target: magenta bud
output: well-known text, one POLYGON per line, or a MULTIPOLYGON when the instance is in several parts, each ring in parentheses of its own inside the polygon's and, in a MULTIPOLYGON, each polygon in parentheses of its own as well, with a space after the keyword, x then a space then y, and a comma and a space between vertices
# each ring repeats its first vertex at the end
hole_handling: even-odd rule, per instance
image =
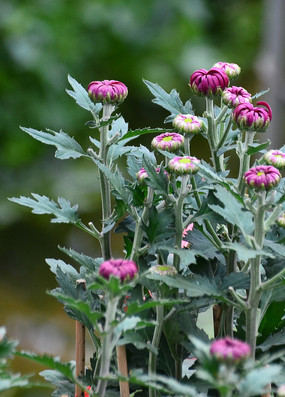
POLYGON ((268 190, 276 186, 279 182, 281 178, 281 175, 278 169, 272 166, 268 165, 262 165, 253 167, 247 171, 244 175, 244 180, 247 186, 253 188, 257 190, 268 190))
POLYGON ((168 164, 169 169, 179 175, 188 174, 193 174, 197 172, 198 170, 198 166, 200 162, 196 157, 186 156, 180 157, 182 156, 178 156, 171 159, 168 164))
POLYGON ((265 102, 258 102, 257 105, 262 105, 255 107, 250 103, 242 103, 237 106, 233 112, 233 120, 237 127, 242 130, 246 130, 259 132, 263 132, 267 129, 270 122, 272 118, 272 112, 270 106, 265 102))
POLYGON ((236 339, 228 337, 224 337, 226 338, 215 340, 211 345, 210 350, 210 354, 216 357, 220 361, 227 363, 237 363, 249 357, 251 351, 250 346, 246 343, 236 339))
POLYGON ((190 88, 195 94, 210 97, 216 96, 221 94, 224 89, 228 87, 229 83, 229 79, 225 72, 218 68, 212 68, 208 71, 204 69, 200 69, 196 71, 191 75, 190 80, 190 85, 189 83, 190 88))
POLYGON ((234 108, 240 104, 245 103, 251 103, 252 101, 251 94, 246 90, 242 87, 240 87, 233 86, 225 89, 222 94, 222 98, 224 103, 230 107, 234 108))
POLYGON ((121 82, 114 80, 104 80, 102 81, 94 81, 89 84, 87 90, 89 96, 95 103, 100 102, 104 104, 108 103, 113 104, 119 104, 124 101, 128 94, 128 90, 125 84, 121 82))
POLYGON ((240 74, 241 70, 240 66, 234 63, 220 62, 218 62, 214 64, 213 67, 218 68, 219 68, 224 72, 225 72, 230 80, 235 78, 240 74))
POLYGON ((157 136, 152 140, 151 145, 154 149, 167 150, 165 151, 173 152, 179 149, 183 146, 184 142, 184 137, 181 135, 177 133, 164 133, 157 136))
POLYGON ((174 128, 180 132, 187 133, 191 133, 196 134, 201 132, 206 131, 206 126, 204 122, 196 116, 189 114, 179 114, 174 118, 173 123, 174 128))
POLYGON ((99 268, 99 274, 103 277, 108 280, 111 276, 119 278, 122 282, 126 280, 132 280, 136 275, 138 271, 137 265, 132 261, 125 259, 111 259, 102 263, 99 268))

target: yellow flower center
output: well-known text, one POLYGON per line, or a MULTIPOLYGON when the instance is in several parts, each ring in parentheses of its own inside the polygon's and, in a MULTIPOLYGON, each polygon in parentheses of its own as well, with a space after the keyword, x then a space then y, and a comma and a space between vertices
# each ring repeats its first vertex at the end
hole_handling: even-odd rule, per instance
POLYGON ((166 136, 168 137, 164 137, 163 140, 164 141, 166 141, 167 142, 172 140, 174 138, 171 136, 166 136))
POLYGON ((190 118, 186 118, 184 121, 187 123, 191 123, 192 121, 192 119, 190 118))
POLYGON ((191 163, 191 160, 183 158, 179 160, 179 163, 185 163, 186 164, 191 163))
POLYGON ((258 176, 264 175, 264 172, 258 172, 257 175, 258 176))

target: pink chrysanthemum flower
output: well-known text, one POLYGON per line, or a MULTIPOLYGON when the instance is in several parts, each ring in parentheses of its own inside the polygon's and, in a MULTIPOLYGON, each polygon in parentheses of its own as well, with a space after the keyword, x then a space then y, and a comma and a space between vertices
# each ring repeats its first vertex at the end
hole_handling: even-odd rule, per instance
MULTIPOLYGON (((145 168, 142 167, 137 173, 136 176, 137 180, 141 183, 143 183, 145 179, 146 177, 147 179, 148 175, 145 169, 145 168)), ((164 174, 169 178, 169 176, 168 172, 164 170, 164 174)), ((160 167, 159 167, 155 169, 158 174, 160 171, 160 167)))
POLYGON ((214 64, 213 67, 219 68, 224 72, 226 73, 229 79, 233 79, 237 77, 240 74, 241 70, 240 66, 234 63, 220 62, 218 62, 214 64))
MULTIPOLYGON (((182 235, 184 236, 182 237, 186 237, 186 236, 188 233, 188 231, 192 231, 193 229, 194 224, 192 223, 191 223, 186 227, 188 228, 185 228, 182 235)), ((182 240, 181 244, 181 248, 189 248, 190 244, 188 241, 182 240)))
POLYGON ((281 169, 285 167, 285 153, 282 152, 278 150, 269 150, 263 157, 263 158, 268 165, 272 165, 279 169, 281 169))
POLYGON ((190 79, 190 83, 189 85, 191 89, 195 94, 210 97, 220 95, 223 90, 228 87, 229 83, 229 78, 223 70, 219 68, 212 68, 208 71, 204 69, 200 69, 196 71, 191 75, 190 79))
POLYGON ((107 280, 112 276, 120 278, 121 281, 129 280, 133 279, 136 275, 138 271, 137 265, 132 261, 124 259, 111 259, 102 263, 99 268, 99 274, 107 280))
POLYGON ((94 81, 89 84, 87 89, 89 97, 96 103, 100 102, 104 104, 108 103, 115 104, 119 104, 124 101, 128 94, 128 90, 125 84, 121 82, 114 80, 104 80, 102 81, 94 81))
POLYGON ((268 190, 272 188, 278 184, 281 178, 281 175, 278 169, 272 166, 268 165, 262 165, 253 167, 246 172, 244 176, 244 180, 247 186, 253 188, 257 190, 268 190))
POLYGON ((200 162, 196 157, 188 156, 179 156, 171 159, 168 164, 169 169, 180 175, 185 174, 192 174, 197 172, 198 170, 198 166, 200 162))
POLYGON ((267 128, 272 118, 272 112, 270 106, 265 102, 258 102, 257 105, 261 105, 265 107, 256 106, 255 108, 251 103, 241 103, 234 109, 233 114, 233 120, 237 127, 243 130, 247 130, 260 132, 264 132, 267 128))
POLYGON ((211 354, 221 361, 231 363, 237 363, 244 359, 248 358, 251 350, 249 345, 246 343, 236 339, 228 337, 224 337, 226 338, 216 340, 211 344, 210 351, 211 354))
POLYGON ((196 116, 189 114, 179 114, 174 118, 173 123, 174 128, 180 132, 196 134, 206 130, 206 127, 204 122, 196 116))
POLYGON ((234 108, 240 104, 245 103, 251 103, 252 101, 251 94, 246 90, 242 87, 231 86, 233 87, 226 88, 222 94, 222 98, 224 103, 230 107, 234 108))
POLYGON ((184 137, 181 135, 177 133, 163 133, 153 138, 151 145, 154 149, 167 150, 165 151, 173 152, 181 148, 184 144, 184 137))

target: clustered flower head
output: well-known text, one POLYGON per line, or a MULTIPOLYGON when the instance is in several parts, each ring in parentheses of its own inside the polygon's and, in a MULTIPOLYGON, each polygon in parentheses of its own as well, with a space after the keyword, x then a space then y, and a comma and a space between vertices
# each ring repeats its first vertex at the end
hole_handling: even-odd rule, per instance
POLYGON ((234 338, 226 337, 225 338, 216 340, 211 345, 210 350, 210 354, 214 356, 219 360, 228 363, 237 363, 249 357, 251 351, 250 346, 246 343, 234 338))
POLYGON ((196 157, 188 156, 178 156, 171 159, 168 164, 169 169, 179 175, 188 174, 193 174, 197 172, 198 170, 198 166, 200 162, 196 157))
POLYGON ((205 69, 200 69, 196 71, 191 75, 190 79, 190 83, 189 85, 191 89, 195 94, 204 96, 211 97, 218 95, 220 95, 223 90, 228 87, 229 83, 229 79, 225 72, 220 68, 213 67, 208 71, 205 69))
POLYGON ((157 136, 152 140, 151 145, 154 149, 167 150, 165 151, 173 152, 179 149, 183 146, 184 142, 184 137, 181 135, 177 133, 164 133, 157 136))
POLYGON ((285 153, 284 153, 279 150, 269 150, 263 157, 263 158, 268 165, 272 165, 279 169, 281 169, 285 167, 285 153))
POLYGON ((94 81, 89 84, 87 90, 89 96, 95 103, 100 102, 104 104, 108 103, 113 104, 119 104, 124 101, 128 94, 128 90, 125 84, 121 82, 114 80, 104 80, 102 81, 94 81))
POLYGON ((241 103, 234 109, 233 114, 233 120, 236 125, 242 130, 247 130, 259 132, 264 132, 267 128, 272 118, 272 112, 270 106, 265 102, 261 101, 256 104, 264 106, 264 107, 259 106, 255 107, 250 103, 241 103))
MULTIPOLYGON (((145 182, 144 181, 148 176, 147 172, 146 172, 145 168, 142 167, 137 173, 136 176, 137 180, 141 183, 145 182)), ((164 170, 164 174, 169 178, 169 176, 168 172, 164 170)), ((160 171, 160 167, 159 167, 155 170, 158 174, 160 171)))
POLYGON ((126 280, 132 280, 136 275, 138 271, 137 265, 133 261, 125 259, 109 259, 101 264, 99 268, 99 274, 103 277, 108 280, 110 276, 119 277, 122 282, 126 280))
POLYGON ((213 67, 218 68, 219 68, 224 72, 226 73, 229 79, 233 79, 237 77, 240 74, 241 70, 240 66, 234 63, 220 62, 218 62, 214 64, 213 67))
POLYGON ((247 186, 253 188, 257 190, 268 190, 272 188, 278 184, 281 178, 281 175, 278 169, 272 166, 268 165, 261 165, 254 167, 250 168, 244 175, 244 180, 247 186))
POLYGON ((173 123, 174 128, 180 132, 186 133, 191 133, 196 134, 202 132, 206 130, 206 126, 204 122, 196 116, 189 114, 179 114, 174 118, 173 123))
POLYGON ((224 103, 230 107, 234 108, 240 104, 245 103, 251 103, 252 101, 251 94, 246 90, 242 87, 233 86, 225 89, 222 94, 222 98, 224 103))

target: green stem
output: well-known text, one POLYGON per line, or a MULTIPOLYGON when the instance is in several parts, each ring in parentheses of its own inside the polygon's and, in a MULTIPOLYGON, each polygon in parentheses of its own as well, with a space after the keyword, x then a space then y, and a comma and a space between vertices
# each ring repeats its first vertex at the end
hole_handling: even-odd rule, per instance
POLYGON ((147 223, 149 215, 149 212, 152 205, 154 193, 154 191, 152 188, 148 188, 147 197, 144 204, 144 208, 141 216, 137 216, 135 233, 133 243, 130 259, 136 262, 138 258, 139 252, 138 252, 141 247, 141 245, 143 237, 143 226, 147 223))
MULTIPOLYGON (((256 344, 256 339, 258 328, 258 309, 260 301, 261 295, 261 265, 261 255, 258 255, 257 257, 251 260, 251 264, 250 273, 251 280, 250 287, 247 304, 248 304, 248 309, 246 312, 246 339, 247 343, 251 346, 251 355, 254 360, 255 356, 256 344)), ((262 249, 265 233, 264 225, 265 213, 265 201, 266 191, 259 193, 258 198, 258 205, 257 210, 255 216, 255 231, 254 238, 256 245, 259 249, 262 249)))
POLYGON ((223 168, 220 161, 219 157, 217 155, 217 149, 218 141, 216 123, 214 113, 214 106, 213 99, 206 97, 206 113, 208 121, 208 140, 210 148, 213 164, 216 172, 220 172, 223 168))
POLYGON ((249 169, 251 156, 247 153, 249 145, 253 143, 255 132, 247 131, 245 131, 245 142, 242 144, 240 141, 239 149, 240 153, 238 153, 240 158, 240 163, 238 179, 237 184, 237 190, 240 194, 242 196, 244 195, 245 189, 245 184, 243 179, 245 172, 249 169))
MULTIPOLYGON (((112 210, 111 205, 111 193, 110 184, 107 178, 101 170, 99 170, 100 190, 101 194, 102 216, 102 223, 103 231, 105 226, 111 215, 112 210)), ((100 143, 99 158, 101 162, 105 165, 107 165, 107 158, 109 135, 109 124, 99 128, 100 134, 100 143)), ((102 232, 102 238, 100 242, 102 253, 104 260, 110 259, 112 255, 111 252, 111 231, 106 232, 102 232)), ((113 105, 105 104, 103 107, 103 113, 102 120, 107 121, 110 117, 114 109, 113 105)))
MULTIPOLYGON (((112 355, 113 324, 112 326, 113 321, 114 322, 118 304, 119 300, 118 296, 113 298, 109 298, 107 303, 107 307, 105 315, 105 321, 104 334, 102 338, 102 345, 101 362, 99 376, 102 378, 107 378, 110 373, 110 366, 112 355)), ((96 392, 98 396, 103 397, 105 396, 106 389, 108 381, 107 379, 100 379, 98 383, 96 392)))
MULTIPOLYGON (((164 323, 164 307, 162 306, 156 306, 156 325, 154 331, 152 342, 152 347, 158 350, 161 337, 163 327, 164 323)), ((150 375, 154 375, 156 374, 156 370, 157 356, 152 350, 149 351, 149 355, 148 374, 150 375)), ((149 397, 156 397, 156 390, 151 388, 149 388, 149 397)), ((155 298, 155 294, 153 294, 153 298, 155 298)))

